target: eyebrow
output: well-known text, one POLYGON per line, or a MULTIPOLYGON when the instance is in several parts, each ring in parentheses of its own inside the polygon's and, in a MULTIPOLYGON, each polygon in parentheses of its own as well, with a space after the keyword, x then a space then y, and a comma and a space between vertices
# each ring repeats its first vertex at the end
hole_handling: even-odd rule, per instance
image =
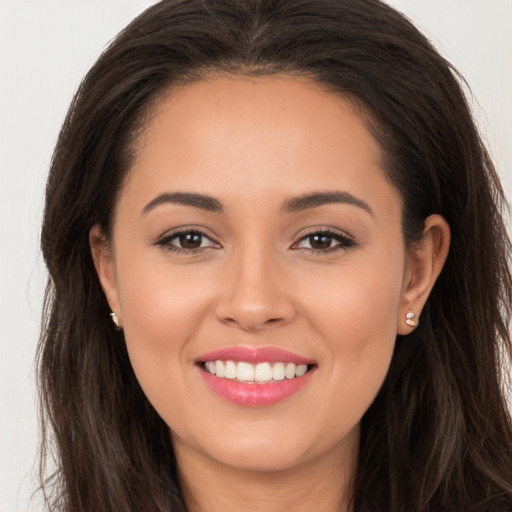
POLYGON ((142 211, 142 214, 146 214, 158 206, 164 204, 169 203, 195 207, 212 212, 219 213, 223 213, 223 206, 218 200, 210 196, 195 193, 179 192, 173 193, 164 193, 157 196, 146 205, 142 211))
POLYGON ((281 210, 286 213, 292 213, 322 206, 328 204, 339 203, 353 205, 358 207, 366 211, 373 217, 373 211, 367 203, 347 192, 343 191, 331 191, 327 192, 318 192, 304 195, 292 198, 286 201, 281 210))
MULTIPOLYGON (((343 191, 330 191, 328 192, 316 192, 291 198, 285 201, 281 209, 283 213, 292 213, 314 208, 329 204, 347 204, 356 206, 364 210, 373 216, 373 211, 367 203, 347 192, 343 191)), ((169 203, 193 207, 216 213, 223 213, 224 209, 220 201, 210 196, 196 193, 180 192, 162 193, 149 202, 142 211, 142 214, 146 214, 158 206, 169 203)))

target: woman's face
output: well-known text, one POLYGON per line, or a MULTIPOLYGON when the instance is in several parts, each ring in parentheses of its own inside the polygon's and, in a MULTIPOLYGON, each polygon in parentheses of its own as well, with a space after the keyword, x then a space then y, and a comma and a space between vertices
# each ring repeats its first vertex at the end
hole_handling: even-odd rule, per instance
POLYGON ((403 321, 418 294, 401 230, 401 199, 381 169, 382 152, 351 103, 306 80, 283 77, 249 78, 213 78, 173 91, 160 104, 138 146, 137 157, 122 190, 115 214, 111 252, 105 247, 94 253, 98 271, 110 304, 121 321, 133 369, 148 399, 170 428, 177 453, 190 453, 239 468, 268 470, 292 467, 329 453, 344 456, 357 450, 359 422, 375 397, 387 373, 397 333, 410 332, 403 321))

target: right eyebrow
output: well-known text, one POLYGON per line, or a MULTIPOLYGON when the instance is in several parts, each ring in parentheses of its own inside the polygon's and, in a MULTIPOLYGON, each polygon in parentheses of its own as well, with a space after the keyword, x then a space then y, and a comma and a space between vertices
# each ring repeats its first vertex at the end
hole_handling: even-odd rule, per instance
POLYGON ((172 193, 162 193, 149 202, 142 210, 141 214, 146 214, 158 206, 164 204, 169 203, 195 207, 212 212, 219 213, 223 213, 223 206, 218 200, 210 196, 201 194, 184 192, 176 192, 172 193))
POLYGON ((281 209, 286 213, 291 213, 319 207, 328 204, 333 204, 333 203, 354 205, 362 209, 368 213, 373 217, 373 212, 369 205, 364 201, 345 191, 330 191, 326 192, 316 192, 291 198, 286 201, 281 209))

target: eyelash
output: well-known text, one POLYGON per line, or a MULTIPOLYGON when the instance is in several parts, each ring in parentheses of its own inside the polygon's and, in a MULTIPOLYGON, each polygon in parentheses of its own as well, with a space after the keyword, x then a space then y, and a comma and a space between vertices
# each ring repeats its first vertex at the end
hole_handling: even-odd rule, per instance
POLYGON ((304 235, 296 242, 291 246, 296 250, 318 254, 324 254, 342 250, 346 250, 355 247, 357 244, 355 240, 347 234, 328 229, 315 229, 304 235), (310 239, 315 235, 319 235, 322 237, 330 239, 338 242, 337 245, 323 249, 303 248, 297 247, 299 243, 305 240, 310 239))
MULTIPOLYGON (((291 249, 316 254, 324 254, 334 252, 340 250, 346 250, 357 246, 356 241, 348 235, 328 229, 316 229, 300 237, 299 241, 292 243, 291 249), (323 249, 316 249, 304 247, 298 247, 299 242, 309 239, 316 235, 326 238, 337 241, 337 245, 323 249)), ((192 254, 201 252, 209 249, 222 247, 221 245, 203 232, 195 229, 184 229, 164 236, 157 241, 154 245, 163 247, 165 250, 179 254, 192 254), (201 244, 204 239, 210 240, 210 245, 204 247, 188 248, 179 247, 171 243, 175 240, 188 235, 194 235, 201 238, 201 244)))
POLYGON ((201 231, 196 229, 185 229, 164 236, 157 241, 154 245, 161 246, 168 251, 180 254, 191 254, 200 252, 206 249, 216 248, 215 246, 220 247, 220 244, 212 239, 212 238, 201 231), (206 239, 210 241, 211 245, 205 247, 187 248, 178 247, 172 244, 172 241, 188 235, 195 235, 201 237, 201 239, 206 239))

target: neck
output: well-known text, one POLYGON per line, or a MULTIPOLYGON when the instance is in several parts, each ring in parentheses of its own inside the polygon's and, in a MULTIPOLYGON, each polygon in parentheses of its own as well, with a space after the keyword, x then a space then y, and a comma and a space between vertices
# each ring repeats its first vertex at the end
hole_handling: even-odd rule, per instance
POLYGON ((179 469, 180 483, 188 512, 237 512, 241 510, 250 510, 254 512, 275 512, 285 510, 293 510, 297 512, 320 510, 327 512, 350 512, 351 484, 356 466, 358 442, 353 443, 347 450, 346 445, 334 448, 327 453, 290 468, 269 471, 265 470, 243 469, 225 465, 196 452, 190 447, 175 440, 174 445, 179 469))

